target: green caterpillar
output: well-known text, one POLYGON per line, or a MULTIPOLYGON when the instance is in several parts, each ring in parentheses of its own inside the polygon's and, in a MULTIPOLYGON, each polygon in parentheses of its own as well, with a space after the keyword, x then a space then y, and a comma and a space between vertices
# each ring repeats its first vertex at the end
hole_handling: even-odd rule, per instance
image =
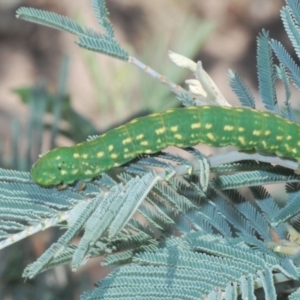
POLYGON ((31 174, 34 180, 42 186, 59 185, 64 186, 71 184, 77 180, 88 181, 100 173, 113 167, 122 165, 142 153, 154 153, 171 145, 182 147, 192 146, 201 143, 218 147, 230 145, 242 150, 248 150, 253 149, 300 161, 300 125, 291 122, 269 112, 237 107, 204 106, 200 107, 190 107, 170 110, 135 119, 128 123, 104 134, 95 139, 70 147, 57 148, 41 157, 32 167, 31 174))

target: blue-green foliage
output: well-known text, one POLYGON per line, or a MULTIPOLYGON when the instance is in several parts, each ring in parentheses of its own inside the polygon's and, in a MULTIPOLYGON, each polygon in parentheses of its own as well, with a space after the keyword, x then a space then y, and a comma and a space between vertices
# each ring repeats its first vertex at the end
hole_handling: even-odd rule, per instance
POLYGON ((296 63, 291 56, 280 42, 272 39, 270 42, 274 52, 282 64, 286 67, 295 86, 299 89, 300 89, 300 69, 298 65, 296 63))
POLYGON ((92 6, 93 10, 95 13, 98 22, 101 27, 104 28, 108 35, 113 37, 114 35, 114 30, 112 25, 109 19, 109 13, 106 7, 105 2, 106 1, 100 0, 92 0, 92 6))
MULTIPOLYGON (((299 24, 299 19, 297 18, 298 14, 297 10, 292 11, 291 7, 287 6, 281 10, 281 18, 283 22, 284 27, 289 38, 298 57, 299 59, 300 55, 300 32, 299 28, 294 26, 299 24)), ((295 1, 287 1, 287 3, 291 3, 295 4, 297 2, 295 1)))
POLYGON ((244 81, 237 73, 232 71, 233 70, 229 70, 228 74, 229 82, 231 88, 238 98, 242 106, 245 106, 255 108, 255 102, 254 97, 252 93, 244 81))
POLYGON ((259 86, 259 91, 261 99, 267 109, 275 111, 277 114, 279 111, 277 100, 275 85, 275 66, 273 62, 273 54, 270 47, 269 42, 269 33, 263 29, 261 33, 257 39, 257 67, 259 86))
POLYGON ((57 29, 69 32, 75 35, 80 39, 76 42, 81 47, 98 52, 123 60, 127 61, 129 57, 127 52, 118 44, 114 37, 114 30, 108 18, 108 13, 105 5, 105 1, 93 1, 93 7, 97 17, 98 22, 106 32, 106 34, 102 34, 94 30, 95 29, 85 28, 67 17, 54 13, 32 8, 22 7, 17 10, 17 17, 29 21, 57 29))
MULTIPOLYGON (((184 235, 181 239, 173 238, 169 245, 154 252, 145 251, 136 255, 131 265, 119 268, 106 278, 98 283, 94 291, 85 293, 82 299, 95 299, 100 296, 102 300, 115 298, 128 299, 142 298, 147 299, 152 297, 158 299, 198 299, 207 295, 209 300, 215 292, 230 289, 231 293, 226 299, 237 293, 236 289, 238 284, 248 283, 243 292, 249 295, 253 295, 254 286, 253 279, 261 278, 265 281, 266 293, 275 294, 274 285, 270 281, 272 270, 269 266, 270 258, 263 259, 259 254, 244 245, 237 239, 226 240, 215 235, 197 232, 184 235), (193 291, 192 295, 187 291, 193 291), (231 287, 236 287, 233 291, 231 287)), ((276 259, 271 259, 274 264, 276 259)), ((267 299, 275 299, 271 297, 267 299)))
POLYGON ((295 291, 290 295, 289 295, 288 299, 291 300, 298 300, 300 297, 300 288, 299 288, 295 291))
POLYGON ((286 71, 286 70, 282 64, 279 65, 281 66, 276 66, 277 78, 281 80, 283 84, 285 91, 285 98, 286 98, 284 103, 288 112, 285 114, 284 113, 284 117, 287 118, 293 122, 295 122, 295 119, 294 114, 292 109, 290 99, 291 101, 291 93, 292 95, 291 89, 289 84, 290 78, 289 74, 286 71))
MULTIPOLYGON (((63 219, 67 222, 61 226, 66 230, 59 239, 44 252, 38 260, 27 267, 23 275, 30 278, 47 269, 63 264, 71 264, 73 270, 77 269, 91 257, 104 256, 103 266, 118 266, 109 276, 98 282, 95 289, 84 293, 82 299, 235 299, 256 299, 254 291, 262 286, 267 300, 276 299, 276 284, 278 275, 284 281, 299 280, 300 255, 297 246, 286 243, 289 233, 283 222, 289 221, 295 228, 299 227, 299 175, 285 168, 251 161, 230 163, 210 168, 209 159, 195 150, 188 153, 193 157, 188 159, 181 156, 165 153, 149 157, 139 157, 131 165, 124 167, 114 177, 104 174, 90 183, 82 191, 79 183, 62 191, 41 188, 34 183, 28 174, 0 169, 0 217, 0 246, 9 243, 8 237, 12 234, 24 233, 28 229, 56 224, 63 219), (286 184, 288 204, 281 210, 263 185, 286 184), (215 173, 213 181, 210 177, 211 171, 215 173), (154 172, 152 168, 158 170, 159 176, 154 172), (75 236, 80 240, 74 244, 75 236)), ((290 80, 300 88, 300 69, 279 41, 270 40, 268 32, 263 30, 257 40, 257 66, 260 96, 266 108, 294 120, 290 101, 291 97, 290 80), (276 78, 283 83, 285 90, 285 107, 280 110, 275 88, 276 78), (276 67, 273 61, 274 53, 281 63, 276 67)), ((85 28, 69 19, 56 14, 28 8, 19 8, 17 15, 24 19, 70 32, 78 36, 80 46, 125 60, 130 57, 114 39, 114 32, 104 0, 91 0, 99 25, 104 29, 105 35, 85 28)), ((299 22, 300 18, 299 1, 287 0, 281 14, 285 28, 299 57, 299 22)), ((235 72, 229 71, 230 84, 242 105, 255 107, 254 97, 242 78, 235 72)), ((193 99, 184 93, 178 97, 189 105, 193 105, 193 99)), ((297 299, 298 290, 289 299, 297 299)))

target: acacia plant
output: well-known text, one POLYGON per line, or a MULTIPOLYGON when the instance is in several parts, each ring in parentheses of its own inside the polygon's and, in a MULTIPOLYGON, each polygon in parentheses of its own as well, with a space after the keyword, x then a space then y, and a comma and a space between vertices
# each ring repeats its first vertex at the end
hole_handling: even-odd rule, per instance
MULTIPOLYGON (((299 217, 300 178, 297 172, 298 162, 266 153, 274 152, 284 145, 288 154, 299 150, 290 147, 288 135, 266 144, 264 153, 236 151, 231 151, 207 157, 197 150, 185 146, 189 145, 188 136, 184 137, 185 144, 181 145, 189 155, 188 157, 162 152, 151 155, 143 155, 120 167, 112 178, 105 171, 86 184, 84 190, 80 181, 60 191, 55 187, 47 188, 40 186, 25 172, 0 170, 1 210, 0 247, 3 248, 45 228, 60 225, 64 231, 59 239, 53 244, 34 262, 25 269, 23 277, 32 278, 41 272, 59 265, 70 264, 74 272, 93 257, 104 256, 103 265, 117 267, 108 276, 97 283, 95 289, 84 293, 82 299, 258 299, 257 291, 264 291, 264 299, 271 300, 286 297, 291 300, 300 298, 300 289, 295 288, 300 276, 299 217), (287 205, 280 209, 265 185, 285 185, 287 205), (280 283, 286 283, 289 289, 279 289, 280 283), (74 242, 75 236, 79 242, 74 242)), ((115 39, 114 32, 104 0, 92 0, 92 6, 102 32, 84 27, 66 17, 32 8, 21 8, 16 12, 19 18, 76 34, 78 46, 134 64, 159 83, 166 85, 183 106, 193 107, 207 105, 217 114, 216 106, 228 107, 222 110, 232 110, 230 101, 226 100, 203 69, 201 64, 172 52, 168 55, 178 66, 190 69, 196 78, 188 81, 189 91, 169 80, 127 53, 115 39)), ((281 136, 281 128, 276 128, 278 116, 285 118, 282 124, 288 128, 294 124, 295 120, 291 102, 291 83, 300 90, 300 67, 279 41, 271 39, 267 30, 262 30, 257 39, 257 69, 260 98, 267 112, 257 114, 265 128, 256 129, 257 119, 249 117, 247 126, 251 129, 265 133, 269 125, 276 133, 275 137, 281 136), (281 82, 285 89, 285 99, 279 104, 276 92, 276 82, 281 82), (276 55, 279 64, 273 63, 276 55)), ((280 12, 284 27, 298 58, 300 58, 300 2, 296 0, 286 0, 286 4, 280 12)), ((228 76, 231 87, 242 106, 255 109, 256 101, 243 79, 235 72, 229 71, 228 76)), ((232 145, 238 145, 234 138, 238 133, 244 143, 256 145, 262 138, 260 134, 244 135, 235 127, 227 138, 232 145)), ((148 117, 149 127, 139 129, 150 139, 145 141, 155 148, 152 131, 155 126, 148 117)), ((212 130, 208 133, 212 138, 211 146, 219 146, 223 137, 212 130)), ((245 116, 246 109, 235 110, 237 121, 245 116)), ((294 132, 290 139, 300 141, 298 132, 294 132)), ((228 126, 220 119, 220 125, 228 126)), ((85 150, 89 151, 87 142, 85 150)), ((90 140, 98 140, 93 136, 90 140)))

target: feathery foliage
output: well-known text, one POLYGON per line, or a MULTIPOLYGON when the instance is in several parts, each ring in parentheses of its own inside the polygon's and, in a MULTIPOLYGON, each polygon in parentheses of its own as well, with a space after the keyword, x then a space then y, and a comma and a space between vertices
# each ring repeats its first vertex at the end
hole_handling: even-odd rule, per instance
MULTIPOLYGON (((161 153, 149 156, 143 155, 110 175, 104 174, 87 184, 83 190, 80 182, 62 191, 52 188, 43 188, 35 184, 28 173, 0 169, 0 248, 5 247, 33 233, 58 225, 65 230, 59 239, 53 244, 35 261, 24 270, 24 278, 31 278, 48 269, 63 264, 70 264, 74 272, 93 257, 103 256, 103 266, 117 266, 111 274, 98 282, 95 289, 84 293, 80 299, 238 299, 257 299, 256 290, 263 288, 265 299, 272 300, 282 295, 276 288, 279 282, 298 281, 300 273, 299 222, 299 176, 286 167, 272 165, 266 162, 226 160, 223 155, 213 167, 209 164, 213 159, 188 148, 184 155, 161 153), (286 185, 287 205, 281 209, 265 185, 286 185)), ((104 0, 92 0, 92 6, 99 24, 105 33, 99 33, 93 29, 88 29, 65 17, 52 13, 29 8, 21 8, 16 12, 19 18, 69 32, 77 36, 79 46, 130 62, 143 69, 155 79, 165 83, 184 106, 199 105, 199 99, 205 99, 204 95, 215 93, 217 100, 223 99, 209 77, 199 65, 181 56, 176 60, 178 65, 192 70, 198 79, 190 83, 190 93, 130 56, 115 40, 114 32, 104 0), (206 86, 207 92, 201 84, 201 77, 206 86)), ((260 97, 266 108, 294 120, 291 104, 290 80, 300 89, 300 68, 280 42, 270 39, 267 31, 263 30, 257 40, 257 66, 260 97), (275 87, 276 79, 281 81, 285 89, 285 108, 280 110, 275 87), (277 67, 273 61, 274 53, 280 62, 277 67)), ((299 37, 300 5, 298 0, 287 0, 281 14, 285 29, 299 57, 299 37)), ((236 72, 229 71, 230 86, 243 106, 255 107, 254 96, 243 80, 236 72)), ((299 290, 290 293, 289 299, 297 299, 299 290)))
POLYGON ((263 30, 257 39, 257 63, 259 86, 259 90, 261 99, 265 106, 269 110, 273 110, 277 113, 279 113, 279 109, 278 107, 275 86, 275 67, 273 61, 273 54, 270 47, 269 42, 269 34, 267 31, 263 30))
POLYGON ((229 83, 231 88, 238 98, 242 106, 246 106, 250 107, 255 108, 255 102, 254 97, 250 90, 247 86, 243 79, 235 72, 229 69, 228 73, 228 77, 230 81, 229 83))
POLYGON ((108 14, 105 5, 105 1, 93 1, 93 7, 96 12, 98 22, 103 27, 107 34, 102 34, 92 29, 82 27, 82 26, 67 17, 59 15, 58 14, 41 10, 32 8, 22 7, 17 10, 17 17, 25 20, 57 29, 69 32, 77 36, 80 40, 76 43, 81 47, 115 57, 122 60, 127 61, 129 57, 127 52, 121 48, 121 47, 114 38, 114 31, 108 19, 108 14))

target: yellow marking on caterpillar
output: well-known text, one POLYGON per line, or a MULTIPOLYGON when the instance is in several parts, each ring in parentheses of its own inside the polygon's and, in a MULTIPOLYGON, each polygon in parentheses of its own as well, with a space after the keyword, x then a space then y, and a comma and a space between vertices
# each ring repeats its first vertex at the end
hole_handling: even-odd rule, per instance
MULTIPOLYGON (((210 109, 210 106, 204 106, 201 108, 206 109, 210 109)), ((191 110, 191 107, 187 107, 190 108, 191 110)), ((223 106, 223 108, 224 108, 224 107, 223 106)))
POLYGON ((129 138, 124 139, 122 142, 123 145, 127 144, 132 142, 132 139, 128 137, 129 138))
POLYGON ((97 157, 100 158, 104 156, 104 152, 102 151, 101 151, 97 153, 97 157))
POLYGON ((282 140, 283 138, 283 136, 278 135, 277 137, 276 135, 276 140, 282 140))
POLYGON ((80 170, 76 169, 71 172, 73 175, 76 175, 79 171, 80 170))
POLYGON ((148 141, 144 141, 140 142, 140 145, 147 146, 149 144, 148 141))
POLYGON ((119 156, 115 153, 114 153, 110 155, 112 159, 115 159, 119 156))
POLYGON ((155 131, 157 135, 162 134, 167 130, 165 129, 167 128, 163 127, 161 128, 160 128, 156 130, 155 131))
POLYGON ((271 115, 267 113, 263 113, 263 116, 268 117, 271 115))
POLYGON ((132 124, 138 122, 138 120, 137 119, 134 119, 128 123, 132 124))
POLYGON ((238 131, 241 132, 245 131, 245 128, 244 127, 240 127, 239 126, 238 131))
POLYGON ((180 140, 181 138, 182 140, 182 135, 180 134, 175 134, 174 136, 175 138, 180 140))
POLYGON ((178 126, 172 126, 171 129, 172 132, 176 132, 178 130, 178 126))
POLYGON ((300 146, 300 140, 297 144, 297 146, 300 146))
POLYGON ((152 153, 152 150, 150 149, 148 149, 143 152, 147 153, 152 153))
POLYGON ((171 113, 175 111, 172 109, 168 110, 164 113, 171 113))
POLYGON ((284 144, 284 146, 289 153, 291 150, 290 146, 288 144, 284 144))
POLYGON ((139 140, 144 138, 144 134, 141 134, 135 137, 137 138, 135 139, 139 140))
POLYGON ((271 132, 272 131, 268 130, 266 131, 265 132, 266 137, 267 136, 271 134, 271 132))
POLYGON ((128 148, 124 148, 124 152, 127 153, 129 152, 129 149, 128 148))
POLYGON ((267 143, 265 141, 261 141, 262 144, 264 148, 267 148, 267 143))
POLYGON ((81 157, 85 159, 89 158, 88 157, 88 154, 84 153, 86 154, 82 154, 81 157))
POLYGON ((199 122, 200 123, 195 123, 191 125, 191 129, 194 129, 201 128, 201 123, 199 122))
POLYGON ((91 175, 92 173, 92 171, 91 170, 87 170, 83 173, 86 175, 91 175))
POLYGON ((79 158, 80 157, 79 153, 74 153, 73 156, 75 158, 79 158))
POLYGON ((66 175, 67 173, 67 171, 65 170, 61 170, 60 174, 61 172, 61 175, 66 175))
POLYGON ((212 128, 213 125, 211 123, 207 123, 205 126, 206 129, 208 129, 212 128))
POLYGON ((115 148, 114 147, 113 145, 109 145, 108 150, 111 151, 115 148))
POLYGON ((207 136, 210 140, 215 140, 215 138, 213 134, 212 133, 208 133, 207 136))
POLYGON ((56 160, 60 160, 61 158, 61 156, 58 156, 54 159, 56 160))
POLYGON ((259 136, 261 134, 261 130, 254 130, 253 133, 253 135, 259 136))
POLYGON ((150 117, 155 117, 161 115, 158 113, 154 113, 150 115, 148 116, 150 117))
MULTIPOLYGON (((245 145, 246 144, 245 139, 245 138, 241 136, 239 137, 238 138, 238 139, 242 145, 245 145)), ((250 144, 250 143, 249 142, 249 144, 250 144)))
POLYGON ((296 154, 297 153, 297 149, 295 148, 294 147, 291 151, 296 154))
POLYGON ((229 125, 225 125, 224 128, 225 131, 232 131, 234 128, 234 126, 229 125))
POLYGON ((287 135, 287 140, 291 140, 292 138, 293 137, 289 135, 288 137, 287 135))
POLYGON ((241 112, 243 112, 245 110, 238 108, 237 107, 236 111, 241 112))
POLYGON ((160 138, 158 140, 157 138, 157 143, 161 143, 162 142, 160 138))

